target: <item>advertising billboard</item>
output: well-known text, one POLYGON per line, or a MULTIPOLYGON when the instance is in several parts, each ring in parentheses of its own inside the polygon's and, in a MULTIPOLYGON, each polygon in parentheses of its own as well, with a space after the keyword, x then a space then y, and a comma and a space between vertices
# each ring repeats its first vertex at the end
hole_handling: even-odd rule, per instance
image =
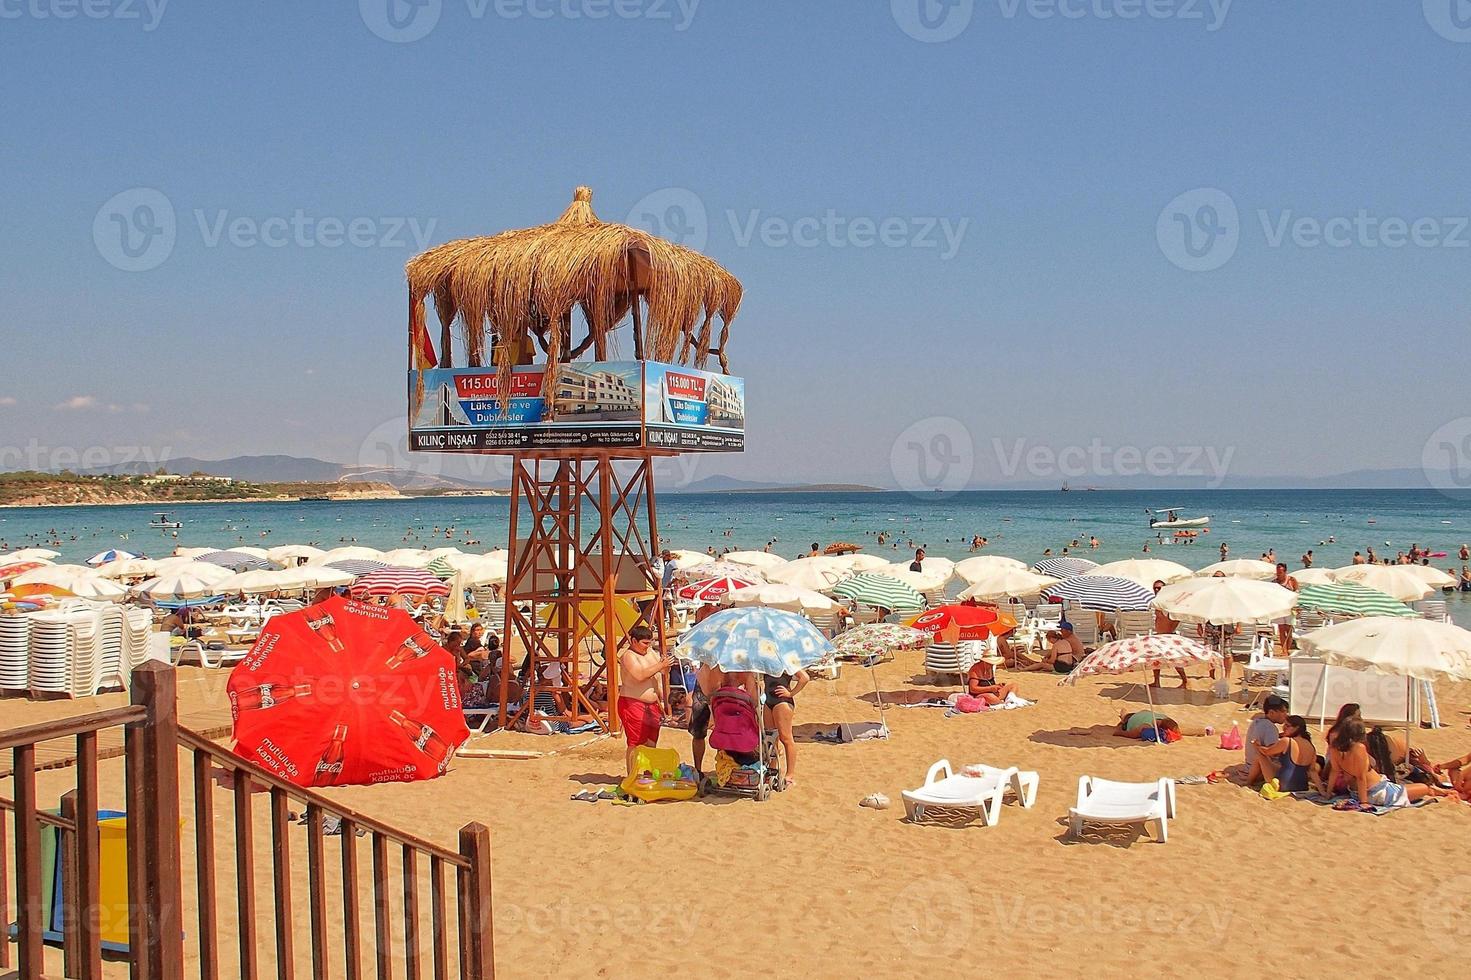
POLYGON ((515 367, 503 398, 495 368, 440 368, 408 372, 410 449, 420 451, 477 452, 567 448, 654 448, 681 451, 742 451, 744 447, 744 380, 664 363, 631 361, 597 361, 562 364, 550 378, 543 364, 515 367))

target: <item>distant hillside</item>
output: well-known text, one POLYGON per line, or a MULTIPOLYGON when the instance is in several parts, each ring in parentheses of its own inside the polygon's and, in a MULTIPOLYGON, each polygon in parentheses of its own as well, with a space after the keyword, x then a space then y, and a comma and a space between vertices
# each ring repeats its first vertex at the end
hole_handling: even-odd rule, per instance
POLYGON ((349 499, 394 498, 401 496, 396 488, 380 482, 253 482, 209 476, 193 478, 187 476, 162 478, 152 476, 56 474, 22 471, 0 474, 0 506, 49 506, 119 504, 168 504, 190 502, 316 498, 349 499))
POLYGON ((208 460, 191 457, 175 457, 156 463, 139 462, 97 471, 92 474, 147 475, 162 467, 170 472, 183 474, 200 473, 256 483, 347 483, 370 482, 387 484, 401 490, 423 490, 435 488, 480 489, 485 485, 453 477, 433 476, 404 470, 372 468, 280 454, 233 457, 219 460, 208 460))

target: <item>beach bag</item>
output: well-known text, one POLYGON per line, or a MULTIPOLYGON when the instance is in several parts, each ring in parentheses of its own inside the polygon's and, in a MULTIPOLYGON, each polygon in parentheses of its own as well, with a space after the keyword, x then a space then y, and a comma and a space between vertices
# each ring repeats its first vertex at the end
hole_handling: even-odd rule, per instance
POLYGON ((712 719, 709 743, 713 748, 734 753, 749 754, 759 752, 759 730, 754 702, 745 691, 721 691, 714 692, 711 698, 712 719))
POLYGON ((1244 745, 1240 731, 1239 726, 1233 723, 1232 727, 1229 731, 1221 733, 1220 740, 1220 748, 1224 750, 1231 750, 1233 751, 1242 750, 1244 745))
POLYGON ((981 699, 968 694, 962 694, 957 697, 954 706, 957 711, 964 713, 972 713, 981 711, 987 708, 986 702, 981 699))

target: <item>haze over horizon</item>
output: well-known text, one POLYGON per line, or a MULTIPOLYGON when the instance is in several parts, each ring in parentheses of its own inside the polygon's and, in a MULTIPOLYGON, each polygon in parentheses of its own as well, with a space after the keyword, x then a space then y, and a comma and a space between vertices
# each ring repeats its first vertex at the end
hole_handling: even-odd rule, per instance
MULTIPOLYGON (((601 18, 597 1, 362 3, 205 9, 158 3, 63 20, 43 1, 6 18, 7 141, 0 145, 9 363, 0 391, 0 470, 92 452, 212 458, 277 453, 404 467, 405 261, 430 244, 551 221, 584 183, 601 218, 636 223, 711 254, 746 285, 729 352, 749 394, 747 453, 700 460, 698 472, 766 482, 875 484, 1103 483, 1136 466, 1140 485, 1200 474, 1322 477, 1362 470, 1471 467, 1465 379, 1470 208, 1460 179, 1471 150, 1463 103, 1471 66, 1471 34, 1427 4, 1270 5, 1165 3, 1129 19, 1125 2, 933 4, 820 2, 768 8, 631 0, 601 18)), ((456 475, 465 461, 432 463, 456 475)))

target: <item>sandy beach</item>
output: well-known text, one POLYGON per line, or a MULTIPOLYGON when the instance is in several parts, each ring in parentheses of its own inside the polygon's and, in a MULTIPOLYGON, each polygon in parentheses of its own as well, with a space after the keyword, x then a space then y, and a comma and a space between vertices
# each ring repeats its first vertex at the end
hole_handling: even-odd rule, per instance
MULTIPOLYGON (((1127 678, 1086 679, 1073 689, 1036 673, 1019 680, 1032 708, 951 717, 930 708, 889 708, 890 739, 844 745, 800 744, 800 784, 764 803, 723 797, 640 807, 569 801, 580 788, 612 782, 623 761, 619 740, 498 734, 469 745, 559 750, 557 755, 526 762, 460 758, 442 779, 426 783, 327 790, 331 798, 452 847, 460 826, 482 820, 493 834, 497 964, 501 976, 648 976, 690 970, 721 977, 930 973, 947 976, 995 969, 1038 976, 1115 975, 1153 969, 1214 976, 1309 975, 1365 955, 1363 933, 1372 932, 1374 964, 1396 963, 1396 972, 1446 976, 1459 972, 1459 949, 1448 933, 1468 912, 1471 877, 1460 868, 1470 806, 1438 804, 1376 817, 1261 796, 1230 784, 1179 787, 1179 814, 1164 845, 1125 832, 1066 842, 1066 815, 1082 773, 1127 780, 1204 774, 1241 761, 1206 737, 1161 747, 1108 736, 1122 705, 1144 705, 1144 690, 1127 678), (1035 807, 1006 806, 997 826, 956 828, 905 823, 899 792, 920 783, 929 764, 940 757, 1033 769, 1042 775, 1035 807), (856 805, 871 791, 889 795, 893 807, 879 812, 856 805), (1358 926, 1350 931, 1340 905, 1353 909, 1358 926), (1283 939, 1290 919, 1303 941, 1283 939)), ((869 671, 848 666, 838 681, 815 681, 802 695, 796 720, 798 735, 877 718, 869 671)), ((1439 685, 1445 729, 1412 734, 1435 760, 1467 751, 1471 686, 1439 685)), ((1235 703, 1210 704, 1203 678, 1187 699, 1169 685, 1158 697, 1183 723, 1222 726, 1251 717, 1235 703)), ((181 711, 186 724, 217 711, 226 674, 180 669, 181 711)), ((76 702, 4 702, 7 719, 17 725, 120 701, 112 695, 76 702)), ((949 691, 921 683, 916 653, 876 670, 882 692, 949 691)), ((229 796, 215 789, 220 875, 233 874, 229 796)), ((183 840, 186 902, 193 916, 192 794, 185 779, 183 840)), ((268 896, 269 831, 263 799, 256 809, 257 870, 268 896)), ((121 802, 121 760, 104 762, 103 805, 121 802)), ((305 889, 305 834, 292 843, 298 907, 305 889)), ((41 774, 42 800, 69 787, 70 770, 41 774)), ((667 729, 662 742, 688 758, 689 736, 667 729)), ((298 967, 307 976, 305 917, 299 918, 298 967)), ((271 935, 270 901, 256 913, 263 937, 271 935)))

